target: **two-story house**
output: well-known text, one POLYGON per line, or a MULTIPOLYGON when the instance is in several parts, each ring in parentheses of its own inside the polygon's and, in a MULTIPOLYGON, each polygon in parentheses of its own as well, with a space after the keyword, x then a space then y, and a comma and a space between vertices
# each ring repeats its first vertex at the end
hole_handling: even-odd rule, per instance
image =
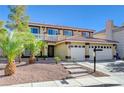
MULTIPOLYGON (((30 23, 29 26, 31 28, 31 32, 37 37, 37 39, 43 40, 43 41, 47 42, 48 45, 44 47, 41 52, 41 56, 45 56, 52 57, 58 56, 63 60, 75 60, 80 61, 89 60, 93 60, 93 49, 96 48, 103 49, 103 51, 98 52, 97 55, 97 60, 104 60, 113 59, 116 53, 116 46, 117 42, 115 41, 105 39, 101 39, 95 38, 93 36, 94 30, 81 28, 71 27, 66 26, 52 25, 48 24, 34 23, 30 23)), ((27 56, 29 52, 26 51, 24 55, 25 56, 27 56)))

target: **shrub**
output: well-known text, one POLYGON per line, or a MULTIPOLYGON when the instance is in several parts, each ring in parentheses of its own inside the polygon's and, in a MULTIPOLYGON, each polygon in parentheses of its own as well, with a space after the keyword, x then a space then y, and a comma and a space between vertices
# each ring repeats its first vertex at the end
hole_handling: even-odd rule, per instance
POLYGON ((54 57, 56 64, 59 64, 57 63, 61 61, 60 57, 54 57))

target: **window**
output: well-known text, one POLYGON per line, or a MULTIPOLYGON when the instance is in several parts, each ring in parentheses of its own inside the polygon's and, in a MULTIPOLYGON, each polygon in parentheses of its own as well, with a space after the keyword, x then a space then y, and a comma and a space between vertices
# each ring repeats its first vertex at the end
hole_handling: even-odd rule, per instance
POLYGON ((48 29, 48 34, 51 35, 58 35, 58 29, 48 29))
POLYGON ((82 32, 83 37, 88 38, 89 36, 89 32, 82 32))
POLYGON ((73 36, 73 32, 69 30, 64 30, 64 33, 62 33, 66 36, 73 36))
POLYGON ((35 34, 38 34, 40 30, 38 29, 40 28, 35 27, 31 27, 31 32, 35 34))

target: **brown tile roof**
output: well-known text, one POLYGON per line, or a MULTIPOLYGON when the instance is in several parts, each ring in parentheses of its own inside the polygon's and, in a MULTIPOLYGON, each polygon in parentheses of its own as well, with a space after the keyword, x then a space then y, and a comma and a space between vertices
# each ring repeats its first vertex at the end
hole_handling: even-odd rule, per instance
POLYGON ((56 25, 50 24, 46 24, 38 23, 30 22, 29 25, 44 26, 47 27, 52 28, 65 29, 75 30, 82 31, 87 31, 94 32, 96 30, 82 28, 74 27, 66 26, 56 25))
POLYGON ((74 37, 61 40, 58 42, 79 42, 92 43, 100 43, 107 44, 105 43, 110 44, 114 44, 119 42, 111 40, 97 38, 85 38, 77 36, 78 37, 74 37))

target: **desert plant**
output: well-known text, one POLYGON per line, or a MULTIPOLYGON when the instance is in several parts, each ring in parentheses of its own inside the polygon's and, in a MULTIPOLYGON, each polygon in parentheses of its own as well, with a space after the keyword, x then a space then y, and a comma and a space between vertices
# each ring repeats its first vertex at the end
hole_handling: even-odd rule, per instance
MULTIPOLYGON (((29 20, 29 16, 26 16, 25 13, 26 6, 22 5, 10 5, 12 6, 8 6, 10 12, 8 16, 9 21, 7 21, 7 23, 6 27, 10 29, 10 30, 14 30, 20 32, 25 32, 30 31, 29 24, 28 26, 29 20)), ((20 63, 22 59, 21 58, 22 54, 19 54, 18 59, 19 59, 19 63, 20 63)))
POLYGON ((35 63, 36 58, 34 57, 37 55, 41 52, 41 48, 43 47, 44 43, 40 40, 34 40, 36 41, 29 43, 31 44, 26 47, 31 51, 31 55, 29 59, 29 64, 31 64, 35 63))
POLYGON ((15 61, 14 61, 17 56, 24 51, 24 45, 26 44, 30 44, 28 43, 33 42, 34 38, 32 34, 28 32, 18 32, 16 31, 10 32, 4 30, 0 31, 0 48, 2 49, 3 55, 7 57, 8 63, 6 66, 4 71, 5 75, 8 75, 6 76, 14 74, 16 71, 16 66, 15 61))
POLYGON ((54 57, 54 59, 57 65, 61 60, 60 57, 54 57))

